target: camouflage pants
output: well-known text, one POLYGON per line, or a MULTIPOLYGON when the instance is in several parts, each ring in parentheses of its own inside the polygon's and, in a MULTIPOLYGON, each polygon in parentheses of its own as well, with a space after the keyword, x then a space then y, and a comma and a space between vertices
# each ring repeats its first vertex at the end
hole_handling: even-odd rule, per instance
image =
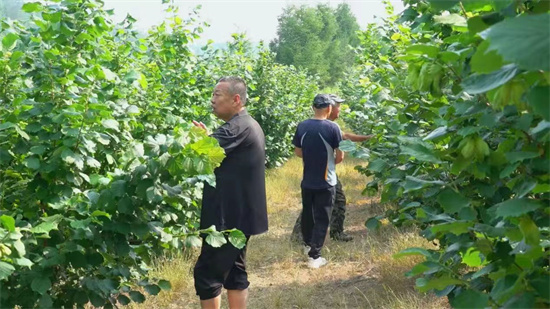
MULTIPOLYGON (((332 237, 344 231, 344 225, 346 206, 346 198, 339 178, 335 187, 336 193, 335 200, 332 211, 330 225, 330 236, 332 237)), ((301 211, 295 223, 291 236, 291 240, 298 242, 302 242, 301 223, 302 213, 301 211)))

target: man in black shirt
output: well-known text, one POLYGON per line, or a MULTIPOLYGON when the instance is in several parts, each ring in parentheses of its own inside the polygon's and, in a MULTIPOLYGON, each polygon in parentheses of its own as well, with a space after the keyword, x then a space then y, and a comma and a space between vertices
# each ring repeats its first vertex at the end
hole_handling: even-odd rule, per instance
MULTIPOLYGON (((200 228, 205 229, 214 225, 218 231, 235 228, 240 230, 248 237, 263 233, 268 230, 265 187, 265 138, 261 127, 245 110, 247 95, 245 81, 238 77, 226 77, 219 80, 214 89, 211 101, 213 113, 226 122, 211 134, 225 150, 226 156, 219 167, 215 169, 216 181, 216 188, 205 184, 202 204, 200 228)), ((219 248, 213 248, 204 241, 201 252, 194 269, 195 289, 201 300, 201 308, 220 308, 222 286, 228 290, 229 307, 235 309, 245 309, 249 285, 245 266, 246 247, 240 250, 228 243, 219 248)), ((205 129, 204 124, 193 121, 195 125, 205 129)))

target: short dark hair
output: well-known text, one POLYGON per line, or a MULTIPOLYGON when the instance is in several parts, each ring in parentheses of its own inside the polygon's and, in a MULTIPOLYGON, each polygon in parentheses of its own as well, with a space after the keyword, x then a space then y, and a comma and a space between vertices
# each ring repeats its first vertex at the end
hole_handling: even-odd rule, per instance
POLYGON ((247 86, 245 80, 237 76, 226 76, 219 79, 218 83, 222 82, 226 82, 229 83, 229 90, 231 94, 237 94, 240 96, 242 104, 246 106, 247 98, 247 86))

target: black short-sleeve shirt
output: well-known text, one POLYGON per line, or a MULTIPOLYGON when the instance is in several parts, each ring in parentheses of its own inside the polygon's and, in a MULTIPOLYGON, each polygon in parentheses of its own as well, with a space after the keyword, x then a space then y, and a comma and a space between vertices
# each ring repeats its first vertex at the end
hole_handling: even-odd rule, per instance
POLYGON ((297 147, 302 149, 302 155, 304 167, 301 187, 308 189, 325 189, 336 185, 337 181, 335 169, 335 151, 339 146, 342 137, 340 128, 337 124, 329 120, 313 119, 308 119, 298 124, 293 140, 293 144, 297 147))
POLYGON ((265 139, 263 131, 259 125, 244 109, 215 131, 211 136, 217 139, 221 147, 225 150, 226 156, 219 167, 215 169, 216 183, 215 188, 205 184, 201 213, 201 230, 215 224, 217 230, 237 228, 247 235, 254 235, 266 232, 268 228, 265 183, 265 139))

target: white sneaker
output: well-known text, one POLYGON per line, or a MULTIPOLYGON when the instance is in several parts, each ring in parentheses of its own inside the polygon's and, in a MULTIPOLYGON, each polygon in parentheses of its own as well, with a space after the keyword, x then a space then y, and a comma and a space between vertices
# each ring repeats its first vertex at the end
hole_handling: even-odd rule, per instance
POLYGON ((310 246, 305 245, 304 244, 303 249, 304 254, 308 255, 309 252, 311 248, 310 246))
POLYGON ((310 268, 314 268, 316 269, 321 267, 327 264, 328 263, 326 259, 322 257, 318 257, 317 259, 314 259, 310 257, 308 261, 308 267, 310 268))

